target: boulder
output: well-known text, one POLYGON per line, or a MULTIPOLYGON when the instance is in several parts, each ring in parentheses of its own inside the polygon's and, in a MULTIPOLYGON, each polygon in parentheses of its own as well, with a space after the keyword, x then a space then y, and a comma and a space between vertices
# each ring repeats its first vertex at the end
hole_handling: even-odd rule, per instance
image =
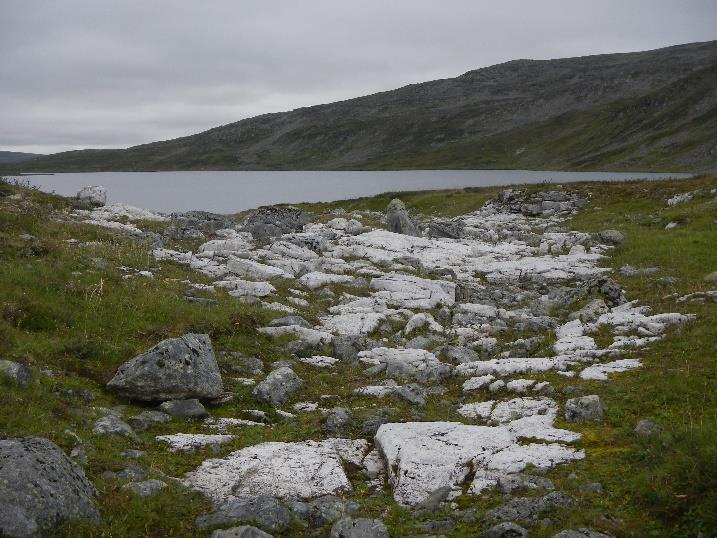
POLYGON ((480 538, 527 538, 528 532, 526 529, 512 522, 503 522, 492 527, 481 533, 480 538))
POLYGON ((260 242, 267 242, 269 239, 293 232, 299 232, 303 230, 303 226, 309 222, 311 215, 312 214, 297 208, 288 206, 271 206, 258 209, 250 213, 248 217, 245 219, 243 229, 251 233, 254 238, 260 242))
POLYGON ((106 205, 107 199, 107 192, 105 188, 101 186, 85 186, 77 193, 76 198, 81 202, 94 206, 100 207, 106 205))
POLYGON ((32 381, 32 374, 30 369, 26 365, 8 360, 0 360, 0 377, 4 377, 10 380, 14 384, 21 387, 25 387, 32 381))
POLYGON ((485 518, 489 521, 502 522, 511 522, 515 521, 526 524, 535 524, 543 513, 559 508, 567 507, 574 504, 574 498, 559 492, 552 492, 540 497, 515 497, 510 499, 505 503, 487 513, 485 518))
POLYGON ((605 407, 598 395, 590 395, 581 397, 573 398, 566 401, 565 408, 565 419, 572 422, 577 421, 598 421, 603 420, 605 413, 605 407))
POLYGON ((95 421, 93 429, 93 433, 97 435, 116 435, 126 437, 137 442, 139 440, 133 429, 119 417, 113 414, 109 414, 95 421))
POLYGON ((344 435, 349 432, 353 426, 353 422, 351 418, 351 411, 346 408, 337 407, 330 410, 327 414, 322 428, 328 433, 334 435, 344 435))
POLYGON ((214 399, 220 397, 223 391, 222 381, 209 336, 205 334, 190 334, 181 337, 164 340, 146 352, 124 363, 107 385, 107 389, 127 398, 145 401, 159 401, 194 398, 205 399, 214 399))
POLYGON ((331 529, 330 538, 389 538, 390 534, 385 526, 380 520, 374 519, 345 517, 334 524, 331 529))
POLYGON ((350 513, 355 512, 360 506, 352 501, 345 500, 333 495, 325 495, 307 502, 297 501, 290 502, 289 506, 295 517, 304 521, 313 529, 320 528, 333 523, 350 513))
POLYGON ((395 233, 413 236, 420 236, 420 233, 416 225, 410 217, 403 202, 398 199, 393 199, 388 205, 386 209, 386 224, 388 230, 395 233))
POLYGON ((145 430, 155 425, 168 422, 171 420, 171 416, 165 412, 152 410, 142 412, 137 415, 128 418, 127 422, 134 430, 141 431, 145 430))
POLYGON ((57 445, 43 438, 0 439, 0 535, 17 537, 48 535, 66 520, 85 519, 99 522, 99 514, 94 504, 94 498, 97 492, 80 467, 69 459, 57 445))
POLYGON ((616 230, 609 229, 598 232, 596 235, 597 240, 604 244, 613 245, 618 245, 624 242, 625 237, 621 232, 616 230))
POLYGON ((164 489, 167 485, 165 482, 154 479, 151 479, 139 482, 131 482, 122 487, 141 497, 146 497, 154 495, 164 489))
POLYGON ((300 316, 292 315, 293 316, 288 316, 277 318, 273 320, 268 324, 271 326, 292 326, 294 325, 310 329, 313 327, 305 319, 300 316))
POLYGON ((290 367, 281 367, 269 373, 267 377, 255 387, 253 393, 255 398, 260 402, 269 404, 276 407, 282 405, 289 399, 290 395, 300 389, 303 385, 303 381, 290 367))
POLYGON ((660 425, 653 422, 647 419, 641 419, 637 424, 634 430, 638 435, 645 437, 655 434, 660 432, 662 428, 660 425))
POLYGON ((211 526, 244 523, 250 523, 274 531, 282 531, 288 528, 292 520, 291 511, 280 501, 274 497, 266 495, 259 495, 252 497, 237 497, 221 504, 215 512, 197 518, 196 525, 200 528, 206 528, 211 526))
POLYGON ((717 271, 713 271, 705 276, 704 279, 707 282, 713 283, 717 282, 717 271))
POLYGON ((200 418, 208 416, 208 413, 205 408, 198 399, 187 399, 185 400, 173 400, 164 402, 159 406, 161 411, 173 417, 200 418))

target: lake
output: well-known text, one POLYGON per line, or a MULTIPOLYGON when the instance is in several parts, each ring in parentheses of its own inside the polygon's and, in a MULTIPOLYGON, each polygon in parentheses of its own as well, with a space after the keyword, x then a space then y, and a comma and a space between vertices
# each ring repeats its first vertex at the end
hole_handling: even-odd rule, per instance
POLYGON ((689 174, 654 173, 568 172, 509 170, 422 170, 416 171, 252 171, 146 172, 64 173, 59 174, 23 176, 43 191, 66 195, 75 195, 83 186, 102 185, 108 190, 108 203, 123 203, 163 212, 202 210, 220 213, 232 213, 269 204, 328 201, 369 196, 386 192, 446 189, 546 182, 552 184, 583 181, 622 181, 634 179, 658 179, 691 177, 689 174))

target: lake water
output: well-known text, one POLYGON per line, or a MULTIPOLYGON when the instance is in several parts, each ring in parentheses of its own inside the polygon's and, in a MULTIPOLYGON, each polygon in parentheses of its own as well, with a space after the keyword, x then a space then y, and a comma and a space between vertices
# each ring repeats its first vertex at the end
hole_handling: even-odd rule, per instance
POLYGON ((70 173, 24 176, 34 185, 47 192, 54 192, 61 195, 75 195, 83 186, 102 185, 108 190, 108 203, 123 203, 163 212, 183 211, 192 209, 223 213, 232 213, 269 204, 328 201, 369 196, 386 192, 445 189, 547 182, 553 184, 581 181, 621 181, 633 179, 659 179, 691 177, 687 174, 624 173, 487 170, 421 171, 211 171, 189 172, 126 172, 70 173))

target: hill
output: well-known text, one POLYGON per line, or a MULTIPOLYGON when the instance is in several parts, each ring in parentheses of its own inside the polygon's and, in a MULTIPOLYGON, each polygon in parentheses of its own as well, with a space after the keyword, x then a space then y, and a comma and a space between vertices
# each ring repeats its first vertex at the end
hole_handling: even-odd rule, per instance
POLYGON ((44 155, 30 153, 7 151, 0 151, 0 164, 10 164, 22 162, 39 157, 44 155))
POLYGON ((349 100, 249 118, 194 135, 117 150, 86 150, 61 153, 33 160, 19 167, 23 171, 197 170, 202 169, 430 169, 497 168, 709 171, 717 169, 717 41, 676 46, 650 51, 550 60, 517 60, 468 72, 458 77, 427 82, 349 100))

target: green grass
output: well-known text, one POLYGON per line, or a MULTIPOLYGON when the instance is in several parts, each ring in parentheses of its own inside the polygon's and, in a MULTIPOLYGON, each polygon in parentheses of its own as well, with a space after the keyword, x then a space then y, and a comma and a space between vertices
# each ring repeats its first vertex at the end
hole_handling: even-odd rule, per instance
MULTIPOLYGON (((98 489, 102 523, 97 527, 74 521, 61 528, 60 536, 205 536, 193 527, 194 518, 209 509, 206 499, 173 486, 149 500, 137 500, 115 482, 102 480, 104 470, 120 470, 130 463, 119 454, 125 448, 140 448, 148 453, 140 463, 152 477, 181 476, 211 454, 205 451, 184 456, 170 453, 153 441, 155 434, 200 431, 199 423, 176 421, 140 433, 141 443, 92 436, 93 406, 128 405, 125 417, 145 408, 104 392, 103 387, 118 365, 162 339, 192 331, 210 333, 216 352, 238 351, 261 358, 265 363, 288 358, 279 341, 269 340, 254 330, 281 315, 239 303, 221 291, 216 294, 219 306, 208 308, 187 303, 182 296, 187 287, 178 281, 206 282, 200 275, 184 267, 155 261, 147 255, 147 246, 118 236, 109 231, 48 218, 72 209, 72 201, 0 183, 0 356, 32 365, 37 382, 23 390, 0 380, 0 435, 4 437, 35 435, 48 437, 69 452, 74 444, 64 431, 70 429, 92 445, 86 472, 98 489), (141 270, 159 266, 154 279, 124 278, 119 265, 141 270), (24 232, 38 237, 34 242, 18 239, 24 232), (51 378, 37 373, 47 367, 55 373, 51 378), (89 391, 97 399, 87 403, 82 391, 89 391), (83 245, 64 242, 73 237, 83 245)), ((608 418, 602 425, 576 426, 585 435, 579 446, 587 450, 587 460, 551 470, 548 474, 561 489, 578 497, 577 507, 556 513, 548 527, 533 529, 531 536, 549 536, 564 528, 585 526, 612 532, 619 536, 714 536, 717 503, 717 305, 680 302, 665 296, 709 289, 703 275, 717 269, 717 205, 709 190, 717 187, 717 178, 699 178, 682 181, 574 184, 568 189, 589 194, 591 203, 568 224, 573 229, 592 231, 615 227, 625 233, 627 240, 603 261, 615 270, 625 264, 660 267, 658 274, 629 278, 614 274, 631 297, 653 306, 656 312, 696 313, 698 319, 670 332, 664 340, 634 354, 643 360, 644 368, 614 376, 608 384, 565 378, 549 373, 541 377, 559 388, 570 383, 600 394, 608 407, 608 418), (632 430, 640 418, 651 418, 664 426, 663 433, 648 440, 639 439, 632 430), (669 209, 664 201, 674 194, 697 188, 704 194, 685 204, 669 209), (578 493, 577 484, 600 481, 606 494, 585 496, 578 493), (661 286, 658 279, 668 276, 680 279, 673 285, 661 286), (682 222, 675 230, 663 230, 670 220, 682 222)), ((356 408, 353 434, 359 437, 361 418, 379 407, 393 407, 392 419, 415 420, 413 407, 396 399, 379 400, 353 395, 350 389, 367 381, 361 370, 344 365, 324 372, 297 363, 297 374, 311 381, 302 392, 301 400, 317 401, 321 394, 338 394, 341 405, 356 408)), ((407 193, 399 195, 413 212, 452 216, 478 209, 499 188, 407 193)), ((221 448, 219 455, 262 441, 321 438, 321 414, 309 412, 292 421, 279 421, 270 428, 242 428, 233 442, 221 448)), ((425 519, 395 505, 387 490, 377 497, 367 495, 362 477, 354 475, 355 491, 348 496, 361 504, 360 514, 384 519, 395 537, 416 533, 415 523, 425 519)), ((236 393, 236 400, 212 409, 215 416, 241 416, 247 408, 271 409, 254 404, 250 388, 232 383, 229 363, 220 359, 227 388, 236 393)), ((444 397, 431 397, 422 413, 422 420, 458 420, 454 405, 463 398, 458 383, 453 383, 444 397)), ((475 536, 483 525, 479 516, 501 500, 493 493, 477 498, 460 498, 460 505, 478 509, 478 522, 459 524, 450 536, 475 536)), ((339 206, 347 210, 383 210, 394 194, 304 207, 322 214, 339 206)), ((279 298, 287 296, 288 283, 277 283, 279 298)), ((314 319, 320 310, 312 306, 305 317, 314 319)), ((309 535, 307 530, 293 529, 293 535, 309 535)), ((308 301, 316 306, 319 295, 311 294, 308 301)))

